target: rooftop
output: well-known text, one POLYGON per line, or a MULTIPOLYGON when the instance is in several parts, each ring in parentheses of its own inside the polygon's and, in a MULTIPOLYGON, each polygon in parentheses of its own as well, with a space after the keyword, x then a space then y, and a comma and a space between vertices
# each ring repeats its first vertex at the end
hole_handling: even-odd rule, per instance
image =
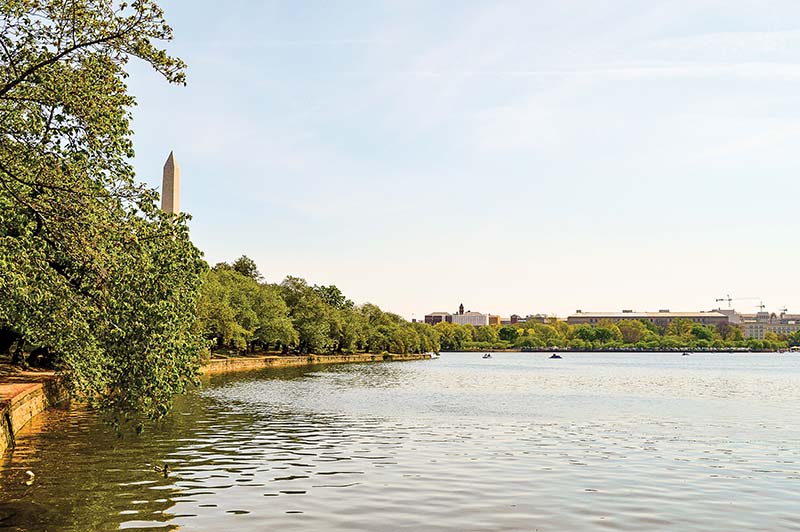
POLYGON ((729 316, 717 311, 685 312, 673 312, 669 311, 649 312, 641 312, 625 311, 623 312, 580 312, 570 315, 570 317, 581 317, 604 318, 616 319, 627 318, 678 318, 680 317, 691 318, 716 317, 725 318, 729 316))

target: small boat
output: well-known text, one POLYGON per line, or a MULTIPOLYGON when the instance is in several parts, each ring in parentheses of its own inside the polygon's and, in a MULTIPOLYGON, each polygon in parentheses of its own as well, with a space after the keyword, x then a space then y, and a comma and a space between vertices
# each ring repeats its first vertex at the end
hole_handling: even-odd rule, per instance
POLYGON ((561 359, 563 358, 559 355, 554 353, 548 358, 553 359, 561 359))
POLYGON ((683 351, 682 356, 689 356, 692 354, 688 352, 684 352, 683 351))
POLYGON ((492 355, 488 353, 487 353, 482 356, 483 359, 487 359, 492 358, 492 355))

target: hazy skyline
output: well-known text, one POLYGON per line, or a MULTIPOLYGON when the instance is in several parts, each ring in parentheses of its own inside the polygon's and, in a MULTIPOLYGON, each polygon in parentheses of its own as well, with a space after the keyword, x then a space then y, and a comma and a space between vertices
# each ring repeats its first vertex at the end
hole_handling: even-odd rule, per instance
MULTIPOLYGON (((182 170, 181 207, 192 215, 192 238, 211 264, 248 254, 271 283, 293 274, 319 284, 336 284, 356 303, 371 302, 410 318, 459 306, 503 315, 601 310, 712 309, 718 297, 759 297, 773 310, 785 306, 800 313, 800 288, 792 282, 796 260, 794 203, 800 189, 796 142, 800 125, 800 3, 785 1, 563 2, 401 2, 191 2, 165 6, 176 37, 167 49, 188 62, 188 87, 172 87, 138 64, 129 83, 140 104, 134 111, 138 179, 158 187, 164 161, 172 149, 182 170)), ((742 301, 733 306, 752 313, 758 301, 742 301)))

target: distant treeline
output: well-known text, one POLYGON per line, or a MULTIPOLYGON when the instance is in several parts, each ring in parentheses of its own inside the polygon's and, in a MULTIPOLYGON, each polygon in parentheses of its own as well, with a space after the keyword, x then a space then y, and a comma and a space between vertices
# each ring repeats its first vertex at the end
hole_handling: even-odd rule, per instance
POLYGON ((421 323, 411 323, 396 314, 385 312, 373 304, 356 305, 335 286, 310 285, 303 279, 289 276, 279 284, 266 283, 250 258, 243 256, 232 263, 218 263, 205 274, 200 293, 197 311, 199 333, 212 343, 213 349, 232 352, 279 351, 283 353, 316 354, 369 352, 374 353, 416 353, 445 351, 530 350, 557 348, 584 351, 611 350, 740 349, 759 350, 778 350, 800 344, 800 332, 788 337, 769 332, 763 340, 743 338, 742 329, 726 323, 716 327, 699 324, 686 319, 677 319, 664 329, 650 322, 635 320, 601 320, 596 326, 574 325, 555 319, 538 322, 483 326, 461 325, 443 322, 432 326, 421 323))
POLYGON ((251 259, 244 256, 231 263, 219 263, 207 272, 202 284, 197 311, 199 333, 212 342, 214 349, 240 352, 265 351, 306 354, 354 353, 358 352, 406 354, 439 351, 438 334, 433 328, 421 323, 410 323, 398 315, 382 311, 378 306, 371 304, 356 305, 344 296, 336 286, 311 286, 302 278, 288 277, 278 285, 265 282, 251 259))
POLYGON ((726 323, 716 327, 699 324, 687 319, 676 319, 667 327, 663 328, 647 321, 633 320, 612 321, 603 319, 595 326, 583 324, 573 325, 552 318, 544 322, 522 323, 502 326, 498 325, 481 326, 461 325, 443 322, 435 325, 441 349, 445 351, 479 351, 505 349, 532 350, 554 348, 583 351, 604 350, 638 350, 653 351, 683 349, 747 349, 756 351, 785 349, 792 345, 800 345, 800 332, 787 337, 768 332, 763 340, 744 338, 740 327, 726 323))

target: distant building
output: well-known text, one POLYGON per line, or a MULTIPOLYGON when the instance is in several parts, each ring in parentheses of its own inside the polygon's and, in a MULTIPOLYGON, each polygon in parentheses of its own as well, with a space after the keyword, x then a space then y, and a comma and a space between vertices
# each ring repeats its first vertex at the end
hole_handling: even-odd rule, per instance
POLYGON ((488 315, 488 324, 491 325, 501 325, 503 321, 499 315, 488 315))
POLYGON ((779 315, 764 311, 753 314, 744 314, 740 315, 743 335, 746 338, 764 339, 767 332, 772 332, 779 335, 786 336, 790 335, 800 330, 800 315, 783 313, 779 315))
POLYGON ((535 315, 527 315, 523 321, 526 323, 546 323, 548 316, 545 314, 537 314, 535 315))
POLYGON ((522 316, 515 314, 511 314, 509 322, 510 324, 514 324, 525 321, 525 319, 521 317, 522 316))
POLYGON ((435 325, 441 322, 445 322, 452 323, 452 315, 447 312, 433 312, 424 316, 424 322, 430 325, 435 325))
POLYGON ((452 323, 462 325, 484 326, 489 324, 489 316, 478 312, 466 311, 452 316, 452 323))
POLYGON ((729 323, 732 325, 736 325, 740 324, 741 320, 741 314, 737 313, 734 309, 718 309, 715 311, 727 315, 729 318, 729 323))
POLYGON ((600 321, 609 320, 616 322, 623 320, 639 320, 652 323, 659 327, 666 327, 676 319, 684 319, 704 325, 715 326, 724 323, 730 323, 730 316, 719 311, 697 312, 672 312, 668 310, 661 310, 657 312, 635 312, 631 310, 624 310, 620 312, 586 312, 578 311, 566 319, 570 325, 585 324, 596 326, 600 321))

